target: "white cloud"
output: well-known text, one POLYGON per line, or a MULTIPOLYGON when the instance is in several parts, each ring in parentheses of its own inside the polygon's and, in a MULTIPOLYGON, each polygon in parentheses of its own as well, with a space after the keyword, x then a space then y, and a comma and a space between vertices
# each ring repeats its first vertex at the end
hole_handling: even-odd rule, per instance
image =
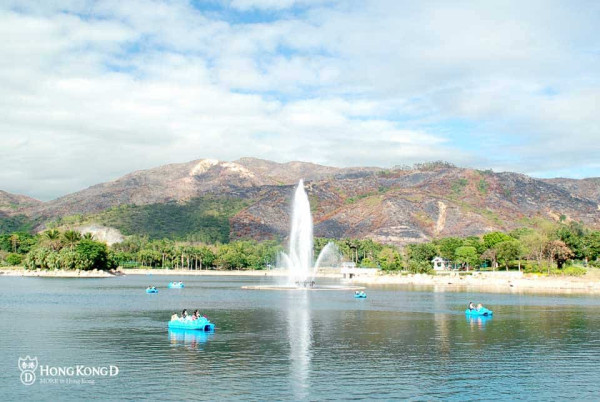
POLYGON ((298 159, 333 165, 367 165, 390 166, 440 158, 462 164, 543 174, 559 171, 576 176, 582 171, 597 171, 600 93, 599 29, 594 17, 600 11, 598 3, 590 2, 576 8, 561 2, 410 3, 391 1, 362 1, 358 2, 239 0, 224 3, 224 11, 195 9, 188 3, 150 0, 121 1, 112 0, 97 2, 77 1, 34 5, 8 1, 0 13, 0 137, 0 189, 48 199, 141 168, 205 157, 225 159, 253 156, 282 161, 298 159), (266 13, 263 22, 244 23, 245 13, 266 13), (467 131, 453 125, 456 120, 473 128, 467 131), (241 16, 229 21, 228 13, 233 10, 241 16))
POLYGON ((294 6, 300 6, 304 7, 317 5, 323 3, 332 3, 332 0, 231 0, 230 5, 232 8, 244 11, 255 9, 268 10, 282 10, 290 8, 294 6))

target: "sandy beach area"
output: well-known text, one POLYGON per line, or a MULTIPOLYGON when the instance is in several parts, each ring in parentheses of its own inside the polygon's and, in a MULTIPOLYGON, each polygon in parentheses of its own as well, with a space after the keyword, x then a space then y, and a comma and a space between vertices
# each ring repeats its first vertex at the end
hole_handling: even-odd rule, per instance
POLYGON ((470 275, 462 275, 458 273, 452 273, 431 275, 423 274, 410 274, 406 275, 396 274, 379 275, 368 277, 360 277, 349 280, 349 283, 365 285, 408 285, 430 287, 435 291, 481 291, 507 293, 513 293, 526 292, 530 293, 585 294, 600 294, 600 277, 595 273, 580 277, 560 276, 544 276, 533 274, 525 274, 521 272, 503 272, 475 272, 470 275))

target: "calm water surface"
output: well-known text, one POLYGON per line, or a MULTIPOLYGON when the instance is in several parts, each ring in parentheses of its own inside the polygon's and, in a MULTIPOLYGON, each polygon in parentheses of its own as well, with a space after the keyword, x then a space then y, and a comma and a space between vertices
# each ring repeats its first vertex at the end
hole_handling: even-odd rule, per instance
POLYGON ((367 288, 368 300, 354 300, 352 291, 263 291, 241 290, 242 285, 270 284, 270 278, 244 277, 198 277, 128 276, 106 279, 0 278, 0 388, 3 400, 42 399, 58 400, 99 398, 104 399, 302 400, 393 399, 470 399, 499 400, 600 399, 600 298, 596 296, 554 296, 472 293, 442 293, 427 289, 392 286, 367 288), (18 359, 26 356, 37 357, 40 366, 119 366, 117 377, 96 377, 93 383, 41 384, 38 367, 36 383, 27 387, 21 383, 18 359), (218 326, 214 334, 167 331, 166 323, 172 313, 198 308, 218 326), (464 310, 468 301, 481 302, 495 311, 493 319, 465 319, 464 310), (170 280, 183 280, 186 286, 182 291, 165 289, 170 280), (149 283, 160 287, 157 295, 147 295, 144 290, 149 283))

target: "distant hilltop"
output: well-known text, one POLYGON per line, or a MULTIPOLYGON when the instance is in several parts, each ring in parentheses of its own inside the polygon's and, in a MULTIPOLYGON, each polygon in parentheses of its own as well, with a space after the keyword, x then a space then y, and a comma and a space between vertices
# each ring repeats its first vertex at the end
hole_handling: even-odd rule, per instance
POLYGON ((287 236, 289 223, 289 204, 293 189, 299 179, 304 178, 314 218, 316 236, 334 238, 370 238, 379 242, 401 245, 437 237, 478 235, 495 230, 508 230, 546 220, 559 221, 575 221, 600 229, 600 179, 537 179, 521 174, 506 172, 501 173, 456 167, 447 163, 432 163, 388 169, 370 167, 338 168, 302 162, 279 163, 252 158, 243 158, 233 162, 205 159, 133 172, 113 181, 102 183, 48 202, 44 202, 0 191, 0 230, 4 232, 15 230, 40 230, 49 226, 75 226, 98 224, 119 229, 124 235, 137 234, 157 238, 165 237, 201 241, 225 241, 238 238, 279 239, 287 236))

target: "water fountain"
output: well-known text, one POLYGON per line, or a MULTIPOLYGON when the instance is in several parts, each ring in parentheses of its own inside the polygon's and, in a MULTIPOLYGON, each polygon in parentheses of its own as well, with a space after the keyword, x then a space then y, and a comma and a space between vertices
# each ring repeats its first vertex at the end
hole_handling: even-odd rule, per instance
POLYGON ((340 256, 335 244, 329 243, 323 248, 314 261, 313 223, 309 200, 304 187, 304 181, 300 180, 294 194, 292 205, 291 226, 288 251, 280 253, 278 267, 287 273, 285 283, 279 286, 248 286, 243 288, 250 289, 304 289, 319 290, 364 289, 360 287, 317 286, 315 280, 319 268, 323 266, 339 266, 340 256))
POLYGON ((314 286, 316 273, 322 262, 337 258, 337 252, 333 243, 330 243, 322 249, 315 263, 313 265, 313 224, 309 200, 304 188, 303 180, 300 180, 294 194, 290 237, 288 253, 282 252, 280 256, 280 267, 288 271, 288 285, 294 285, 304 287, 310 287, 314 286))

